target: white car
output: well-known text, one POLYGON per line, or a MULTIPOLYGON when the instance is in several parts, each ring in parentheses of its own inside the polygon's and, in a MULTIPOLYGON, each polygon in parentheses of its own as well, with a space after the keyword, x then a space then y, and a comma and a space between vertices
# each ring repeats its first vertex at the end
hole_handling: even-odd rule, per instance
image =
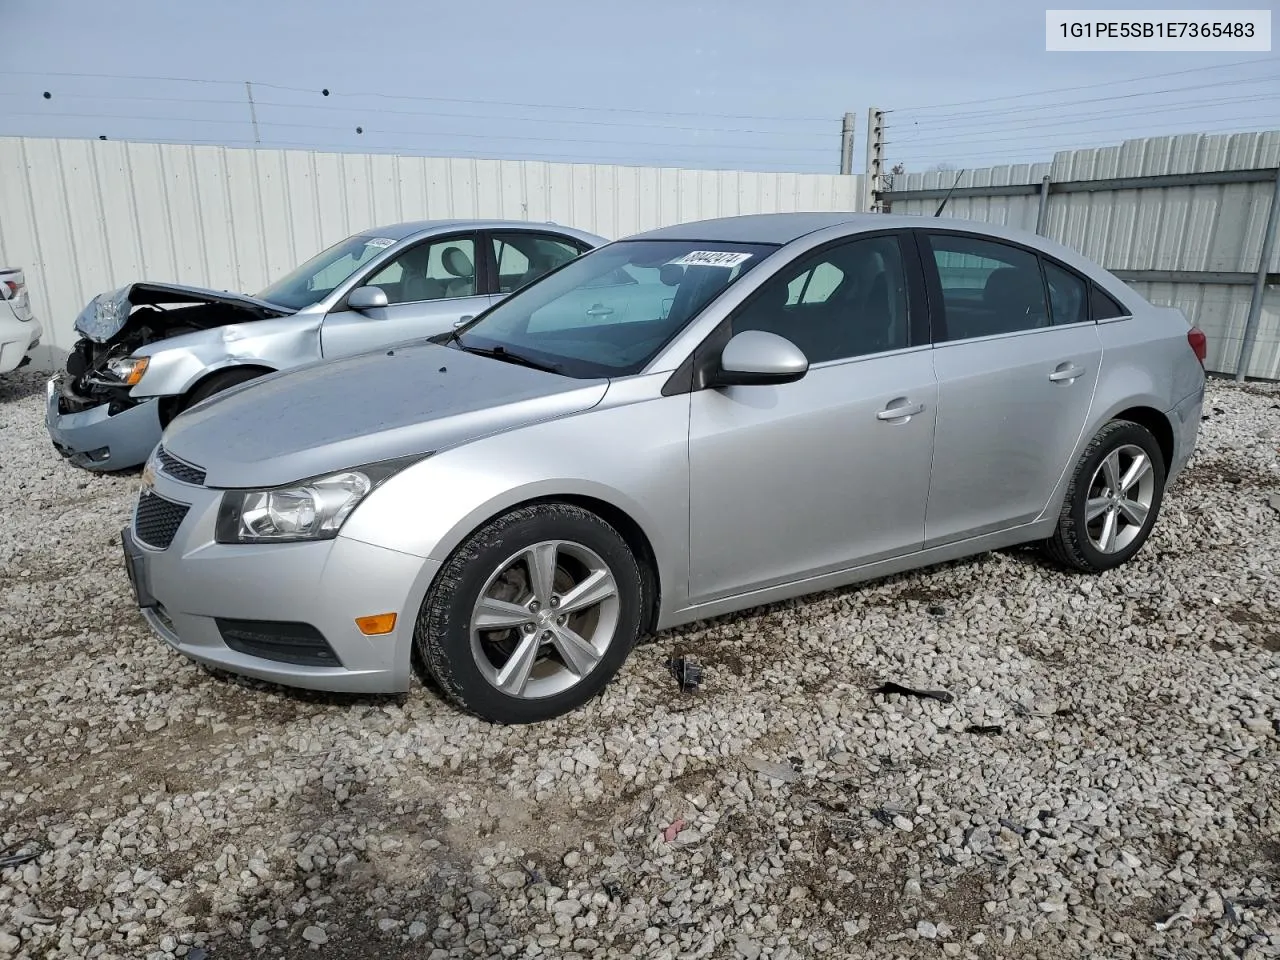
POLYGON ((41 326, 32 313, 23 272, 19 269, 0 268, 0 374, 6 373, 26 365, 30 360, 29 351, 39 344, 42 333, 41 326))

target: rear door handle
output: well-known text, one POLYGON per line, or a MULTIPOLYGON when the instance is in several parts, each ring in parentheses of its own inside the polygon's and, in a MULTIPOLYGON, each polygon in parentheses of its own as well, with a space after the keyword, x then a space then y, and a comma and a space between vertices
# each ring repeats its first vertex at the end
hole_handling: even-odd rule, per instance
POLYGON ((1055 382, 1071 382, 1083 375, 1085 371, 1084 367, 1073 363, 1067 362, 1059 365, 1055 369, 1049 376, 1049 380, 1055 382))
POLYGON ((905 420, 924 411, 924 403, 912 403, 906 398, 897 398, 876 414, 877 419, 883 421, 896 421, 905 420))

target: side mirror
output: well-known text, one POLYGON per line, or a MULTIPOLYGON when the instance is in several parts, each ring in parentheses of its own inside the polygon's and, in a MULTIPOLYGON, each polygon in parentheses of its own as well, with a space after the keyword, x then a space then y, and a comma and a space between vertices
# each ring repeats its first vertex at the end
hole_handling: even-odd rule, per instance
POLYGON ((809 363, 803 352, 794 344, 778 335, 762 331, 749 330, 737 334, 730 339, 721 353, 719 369, 711 375, 711 386, 784 384, 800 380, 808 371, 809 363))
POLYGON ((361 311, 388 306, 388 299, 384 290, 375 286, 363 286, 351 291, 347 298, 347 307, 352 310, 361 311))
POLYGON ((474 319, 474 315, 466 315, 459 318, 453 325, 454 329, 460 328, 474 319))

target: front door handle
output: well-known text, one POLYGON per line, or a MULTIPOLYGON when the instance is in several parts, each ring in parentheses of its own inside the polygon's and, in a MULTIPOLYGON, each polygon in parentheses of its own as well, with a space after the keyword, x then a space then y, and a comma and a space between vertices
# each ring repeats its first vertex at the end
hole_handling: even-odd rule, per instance
POLYGON ((1084 367, 1070 362, 1066 362, 1058 366, 1049 376, 1049 380, 1055 382, 1071 382, 1083 375, 1085 371, 1084 367))
POLYGON ((924 411, 924 403, 912 403, 906 398, 897 398, 876 414, 877 420, 892 422, 903 421, 924 411))

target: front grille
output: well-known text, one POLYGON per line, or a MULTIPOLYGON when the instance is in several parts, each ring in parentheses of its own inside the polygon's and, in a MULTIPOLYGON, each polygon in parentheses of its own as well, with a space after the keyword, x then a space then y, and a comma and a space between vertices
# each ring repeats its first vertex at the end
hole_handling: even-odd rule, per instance
POLYGON ((160 469, 163 473, 181 482, 199 486, 204 484, 206 476, 206 471, 176 458, 160 446, 157 450, 157 458, 160 469))
POLYGON ((341 667, 341 662, 322 634, 313 625, 297 622, 238 620, 216 618, 215 622, 225 643, 230 649, 252 656, 295 665, 341 667))
POLYGON ((150 491, 143 491, 138 500, 134 521, 134 531, 138 540, 151 547, 158 549, 167 549, 171 544, 185 516, 189 509, 189 505, 173 502, 150 491))

